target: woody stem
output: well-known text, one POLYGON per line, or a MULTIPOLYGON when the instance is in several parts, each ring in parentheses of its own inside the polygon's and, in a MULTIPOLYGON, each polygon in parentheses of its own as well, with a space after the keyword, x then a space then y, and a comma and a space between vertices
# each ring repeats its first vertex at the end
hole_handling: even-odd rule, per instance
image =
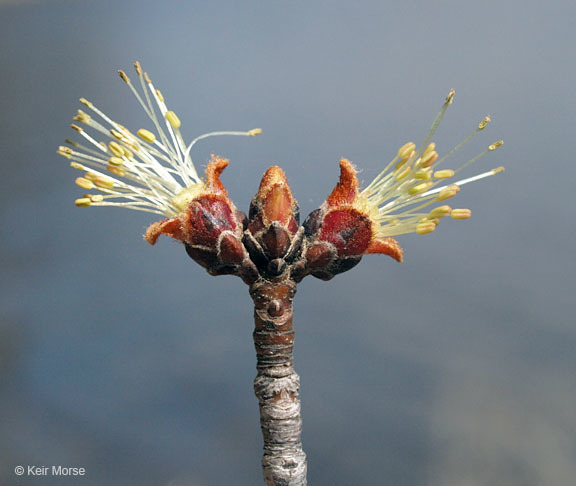
POLYGON ((257 357, 257 367, 258 373, 254 381, 254 389, 259 402, 261 428, 264 440, 264 451, 262 464, 265 482, 269 486, 306 486, 306 456, 302 449, 301 438, 302 423, 300 414, 299 379, 293 368, 293 352, 294 332, 292 323, 293 311, 292 302, 296 289, 295 283, 286 278, 276 281, 260 280, 250 286, 250 293, 255 303, 255 329, 253 334, 257 357))

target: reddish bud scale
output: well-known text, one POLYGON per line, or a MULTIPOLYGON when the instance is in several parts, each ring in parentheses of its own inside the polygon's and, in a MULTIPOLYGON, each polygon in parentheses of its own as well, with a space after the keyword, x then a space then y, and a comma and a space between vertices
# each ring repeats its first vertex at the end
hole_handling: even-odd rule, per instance
POLYGON ((351 208, 345 208, 345 209, 330 211, 325 215, 318 239, 321 241, 326 241, 332 244, 336 247, 339 257, 348 256, 356 256, 364 254, 369 245, 372 238, 372 223, 368 218, 355 209, 351 208))
POLYGON ((252 260, 258 269, 260 275, 266 278, 278 278, 292 268, 289 264, 299 255, 303 232, 299 230, 299 212, 298 205, 291 193, 285 174, 279 167, 273 166, 268 169, 263 177, 258 191, 251 203, 248 223, 243 242, 252 260))
POLYGON ((227 198, 220 195, 208 194, 199 197, 190 203, 186 211, 188 216, 184 222, 184 228, 183 235, 186 242, 193 245, 198 245, 211 246, 216 244, 219 237, 224 231, 229 231, 235 234, 239 226, 235 212, 228 202, 227 198))

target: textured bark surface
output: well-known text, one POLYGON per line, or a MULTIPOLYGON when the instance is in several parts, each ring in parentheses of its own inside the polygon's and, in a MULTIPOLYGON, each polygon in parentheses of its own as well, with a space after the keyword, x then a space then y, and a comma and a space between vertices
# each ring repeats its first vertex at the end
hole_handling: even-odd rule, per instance
POLYGON ((259 401, 261 427, 264 440, 264 452, 262 463, 265 481, 268 486, 297 486, 306 485, 306 456, 302 449, 301 438, 302 421, 300 413, 299 378, 293 367, 293 352, 294 332, 292 323, 293 313, 292 301, 296 290, 296 284, 288 279, 259 280, 249 288, 255 305, 255 321, 254 340, 257 356, 257 376, 254 382, 255 393, 259 401))

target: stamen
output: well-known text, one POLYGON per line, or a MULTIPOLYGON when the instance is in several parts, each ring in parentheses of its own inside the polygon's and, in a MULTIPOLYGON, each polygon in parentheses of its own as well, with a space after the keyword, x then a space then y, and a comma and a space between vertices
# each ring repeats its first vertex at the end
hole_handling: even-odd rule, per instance
POLYGON ((87 190, 90 190, 94 188, 94 182, 86 178, 80 177, 78 177, 75 181, 77 185, 87 190))
POLYGON ((145 129, 139 129, 137 133, 142 139, 149 143, 154 143, 156 139, 156 138, 155 134, 145 129))
POLYGON ((125 153, 123 147, 118 144, 119 143, 113 142, 108 143, 108 147, 113 154, 117 157, 123 157, 125 153))
POLYGON ((501 140, 491 144, 488 148, 488 150, 493 151, 498 148, 502 146, 504 142, 501 140))
POLYGON ((246 132, 214 132, 197 137, 187 148, 179 129, 181 123, 174 111, 167 109, 162 93, 154 87, 148 75, 143 71, 138 61, 133 65, 140 82, 144 96, 136 89, 124 71, 120 70, 118 74, 128 86, 154 125, 154 132, 143 128, 133 133, 107 116, 87 99, 81 97, 80 102, 90 110, 91 114, 79 110, 74 118, 76 122, 82 123, 104 137, 104 141, 97 140, 77 124, 70 126, 90 143, 83 144, 69 140, 65 141, 74 149, 62 145, 57 152, 71 161, 71 167, 85 171, 85 176, 77 179, 76 184, 88 190, 96 188, 104 194, 85 196, 76 202, 83 208, 91 205, 123 207, 151 212, 171 217, 177 215, 178 209, 173 202, 174 197, 194 185, 194 191, 201 191, 205 186, 198 175, 189 155, 190 150, 197 141, 212 135, 234 135, 255 136, 261 133, 261 129, 256 128, 246 132), (118 177, 106 176, 106 172, 118 177))
POLYGON ((460 189, 457 185, 452 185, 446 187, 439 191, 438 195, 435 200, 442 201, 443 201, 453 197, 459 193, 460 189))
POLYGON ((478 130, 483 130, 491 121, 491 120, 490 116, 486 116, 480 123, 478 126, 478 130))
POLYGON ((80 198, 75 200, 75 205, 78 207, 88 207, 91 205, 91 201, 90 198, 85 198, 80 198))
POLYGON ((416 233, 421 235, 431 233, 436 230, 436 226, 437 225, 432 222, 426 222, 422 223, 419 223, 416 227, 416 233))
POLYGON ((177 116, 172 110, 166 112, 165 117, 169 124, 175 129, 179 128, 181 126, 181 122, 177 116))
POLYGON ((398 151, 397 156, 398 158, 402 159, 406 158, 410 156, 414 150, 416 146, 413 142, 408 142, 402 146, 398 151))
POLYGON ((443 205, 435 208, 431 210, 429 214, 431 218, 442 218, 450 215, 452 211, 451 207, 447 205, 443 205))
POLYGON ((451 215, 452 219, 460 220, 469 219, 471 216, 471 210, 469 209, 456 209, 452 210, 451 215))
POLYGON ((130 84, 130 80, 128 76, 127 76, 123 70, 118 70, 118 74, 123 81, 127 84, 130 84))
POLYGON ((434 173, 433 177, 436 179, 444 179, 449 178, 454 176, 454 170, 450 169, 445 169, 443 170, 439 170, 435 172, 434 173))

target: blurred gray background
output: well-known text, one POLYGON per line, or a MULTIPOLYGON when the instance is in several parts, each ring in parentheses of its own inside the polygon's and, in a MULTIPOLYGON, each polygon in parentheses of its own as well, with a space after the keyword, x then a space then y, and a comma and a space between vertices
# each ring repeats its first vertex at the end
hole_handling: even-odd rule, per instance
POLYGON ((258 138, 213 138, 200 143, 192 155, 200 169, 213 151, 232 160, 222 179, 239 207, 246 209, 267 166, 281 164, 305 215, 320 205, 337 180, 339 158, 346 155, 362 169, 360 178, 368 183, 406 140, 421 141, 450 88, 456 88, 456 98, 435 138, 440 153, 446 153, 488 113, 494 122, 447 166, 474 156, 495 140, 505 139, 505 146, 466 171, 467 176, 504 164, 506 174, 465 187, 453 205, 473 209, 468 222, 445 222, 434 235, 398 237, 407 257, 401 265, 383 256, 367 256, 357 268, 326 283, 307 277, 296 296, 296 369, 301 374, 305 445, 311 485, 571 485, 576 477, 576 325, 574 321, 574 176, 576 7, 572 1, 397 2, 283 1, 0 1, 0 97, 2 281, 0 339, 0 484, 159 485, 261 485, 261 438, 252 381, 255 374, 252 309, 246 286, 236 277, 210 277, 167 237, 151 248, 140 237, 155 215, 117 209, 76 209, 72 201, 83 193, 73 182, 79 174, 54 152, 64 139, 75 135, 68 127, 83 95, 115 119, 136 130, 149 122, 115 71, 139 60, 181 118, 186 139, 212 130, 264 128, 258 138), (16 465, 54 465, 86 467, 85 478, 18 478, 13 471, 16 465))

